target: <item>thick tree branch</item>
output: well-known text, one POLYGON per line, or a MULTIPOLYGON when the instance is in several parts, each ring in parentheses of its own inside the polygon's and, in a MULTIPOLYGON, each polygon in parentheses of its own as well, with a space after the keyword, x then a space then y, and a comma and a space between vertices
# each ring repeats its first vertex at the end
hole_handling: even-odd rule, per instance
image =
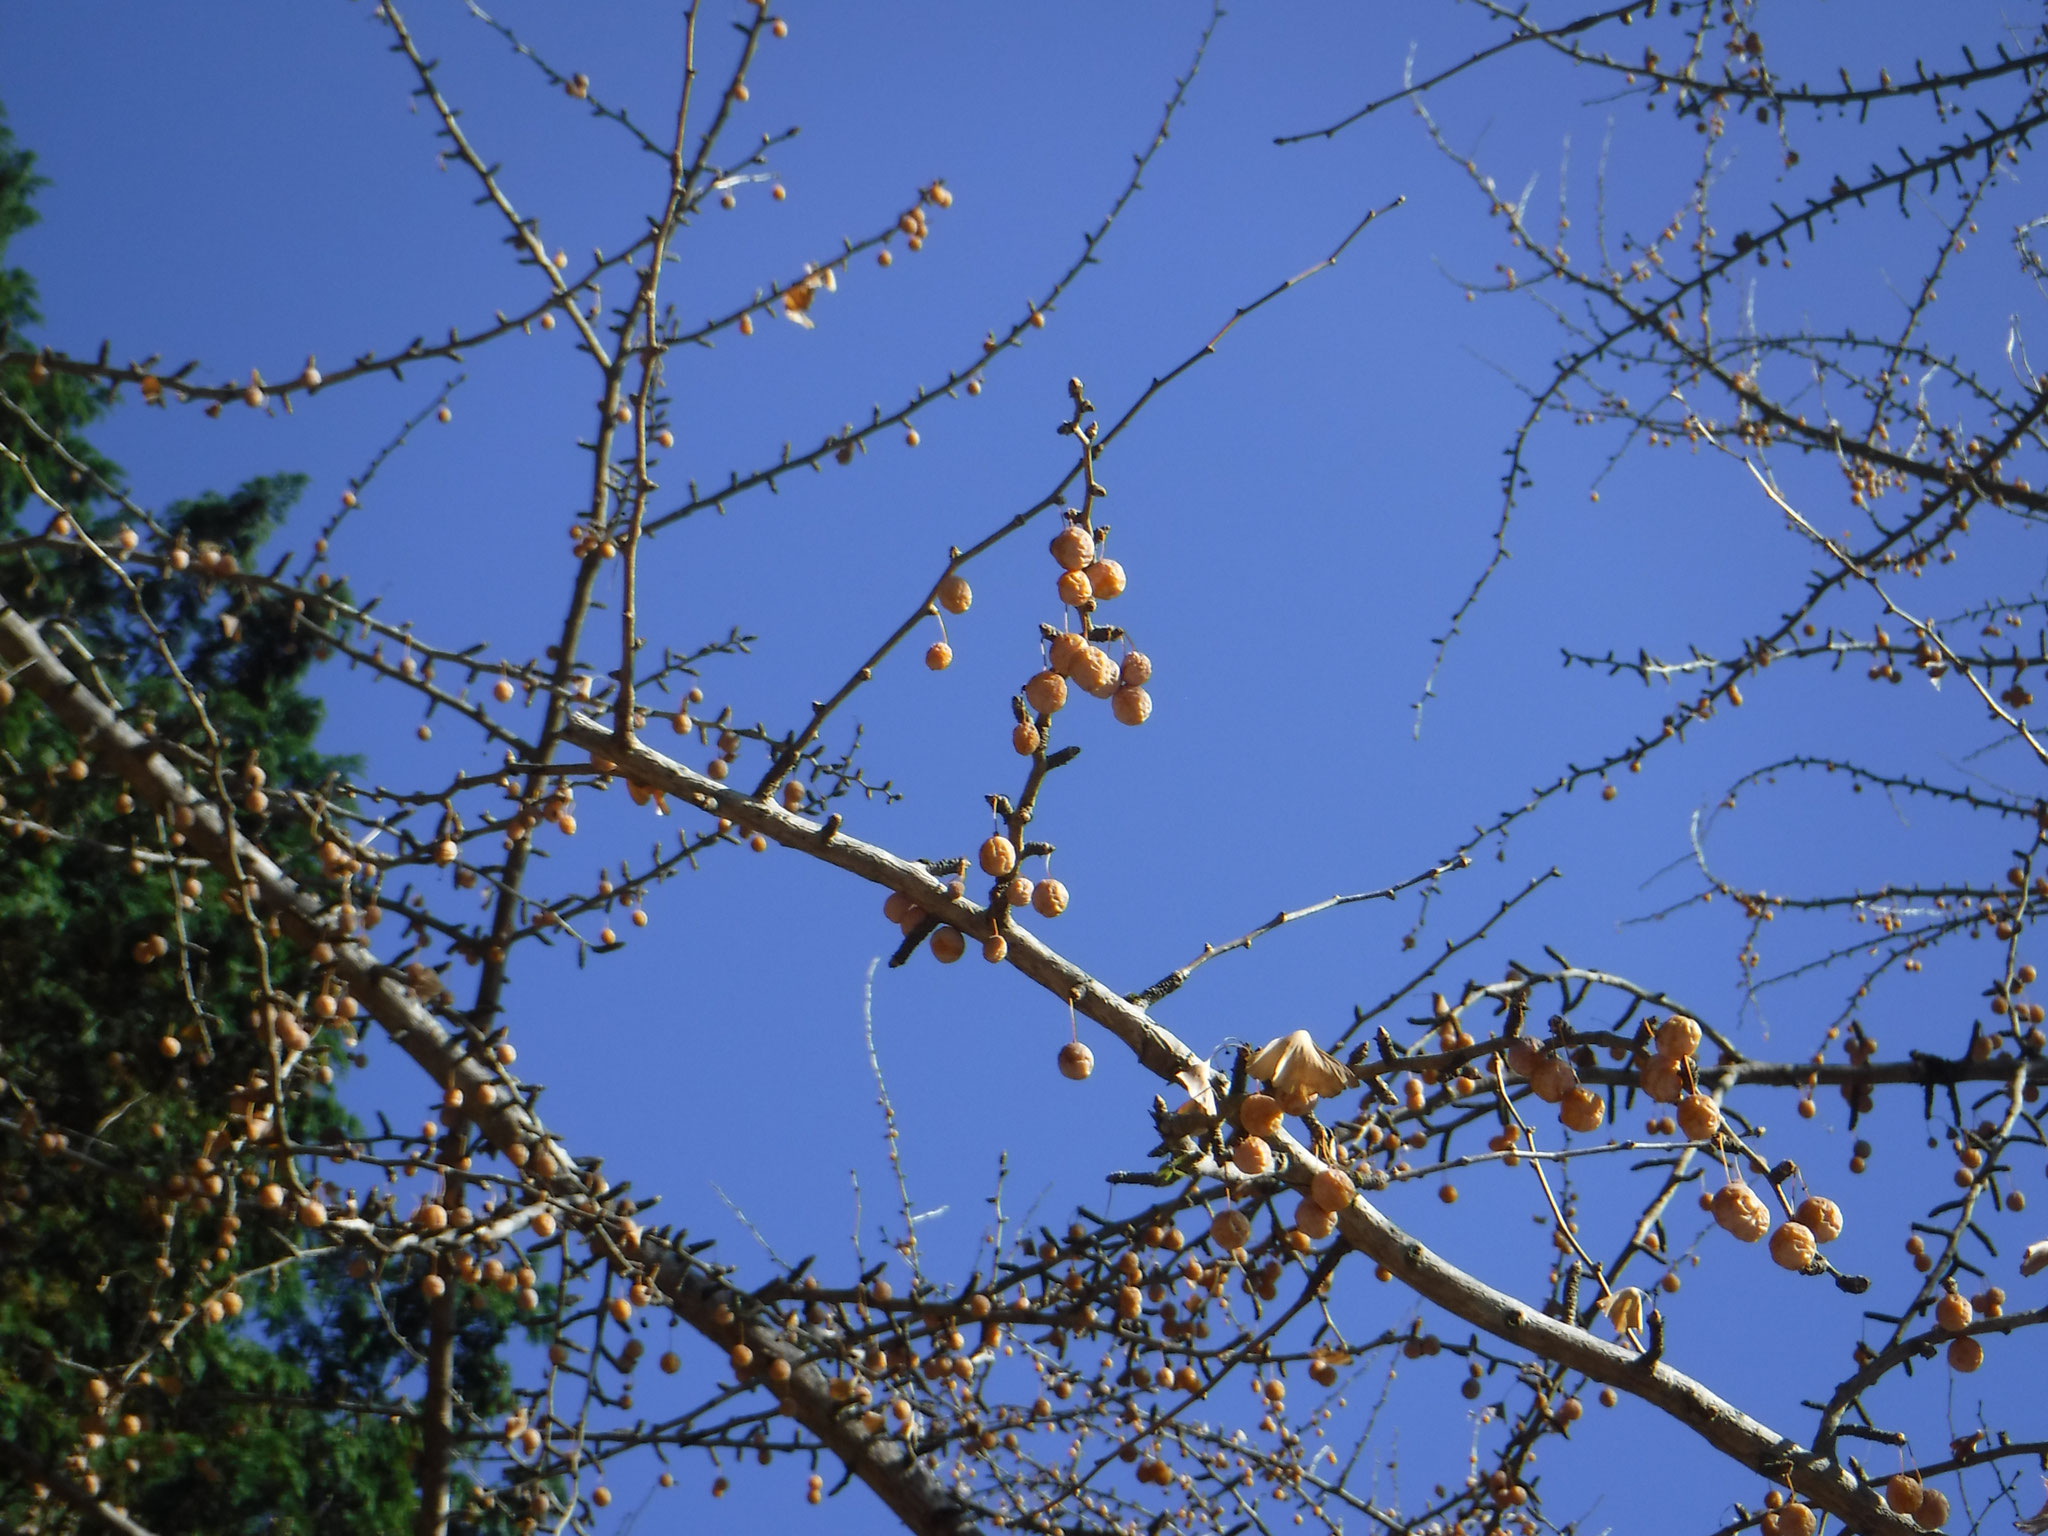
MULTIPOLYGON (((416 998, 398 973, 384 964, 251 840, 223 824, 218 813, 145 738, 85 687, 45 644, 27 617, 0 596, 0 665, 17 685, 33 692, 89 753, 120 774, 140 798, 181 826, 188 848, 226 872, 238 866, 251 885, 250 905, 275 917, 297 943, 331 945, 334 972, 378 1024, 438 1085, 462 1089, 467 1117, 494 1147, 525 1168, 534 1187, 580 1210, 594 1245, 610 1243, 590 1177, 540 1123, 503 1067, 485 1061, 416 998)), ((735 1294, 698 1265, 672 1254, 658 1265, 656 1285, 678 1317, 725 1348, 744 1340, 762 1362, 779 1356, 792 1364, 791 1378, 777 1389, 785 1412, 836 1454, 916 1536, 961 1536, 977 1528, 971 1512, 902 1442, 868 1431, 831 1398, 825 1376, 770 1322, 732 1309, 735 1294)))
MULTIPOLYGON (((1339 1217, 1345 1240, 1379 1262, 1418 1294, 1478 1329, 1651 1403, 1744 1466, 1790 1485, 1817 1508, 1829 1510, 1854 1530, 1905 1536, 1919 1527, 1888 1509, 1880 1494, 1828 1459, 1820 1457, 1737 1409, 1695 1379, 1534 1310, 1440 1258, 1361 1198, 1339 1217)), ((841 832, 835 819, 820 825, 696 773, 636 742, 622 744, 606 727, 584 716, 571 715, 563 738, 592 752, 596 765, 693 803, 702 809, 909 897, 926 911, 979 938, 993 930, 988 910, 951 894, 927 869, 841 832)), ((1114 1034, 1156 1075, 1171 1080, 1190 1067, 1206 1073, 1208 1064, 1137 1008, 1020 928, 1004 925, 1008 962, 1114 1034)), ((1325 1165, 1284 1133, 1281 1139, 1304 1183, 1325 1165)))

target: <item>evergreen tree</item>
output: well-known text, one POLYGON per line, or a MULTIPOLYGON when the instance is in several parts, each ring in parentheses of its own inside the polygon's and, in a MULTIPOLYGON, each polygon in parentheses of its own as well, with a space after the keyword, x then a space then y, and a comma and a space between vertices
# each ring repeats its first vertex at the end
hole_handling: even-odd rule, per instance
MULTIPOLYGON (((42 710, 0 681, 0 761, 9 794, 0 811, 0 1448, 0 1520, 13 1530, 70 1528, 91 1499, 119 1507, 152 1531, 376 1532, 407 1530, 417 1497, 410 1466, 420 1435, 404 1397, 428 1332, 419 1261, 388 1264, 378 1288, 347 1283, 345 1254, 313 1225, 325 1207, 305 1165, 279 1145, 332 1142, 358 1132, 333 1092, 346 1055, 315 1046, 292 1076, 289 1127, 257 1124, 249 1090, 268 1082, 275 1036, 250 1000, 304 994, 316 984, 309 958, 231 909, 213 872, 177 856, 175 830, 161 827, 42 710)), ((51 549, 43 536, 66 519, 112 555, 139 514, 121 503, 118 472, 81 434, 111 403, 110 393, 33 361, 0 374, 0 593, 182 765, 234 764, 244 807, 287 806, 295 790, 317 794, 345 764, 315 749, 321 707, 302 688, 311 654, 294 640, 289 609, 204 578, 205 571, 249 569, 300 493, 301 477, 276 475, 172 507, 164 524, 200 579, 130 588, 117 567, 51 549)), ((456 1351, 456 1392, 475 1415, 505 1410, 508 1378, 498 1356, 514 1311, 507 1296, 464 1311, 456 1351)), ((35 220, 33 160, 0 123, 0 248, 35 220)), ((0 348, 37 323, 36 288, 27 273, 0 263, 0 348)), ((303 820, 272 816, 269 849, 303 871, 314 857, 303 820)))

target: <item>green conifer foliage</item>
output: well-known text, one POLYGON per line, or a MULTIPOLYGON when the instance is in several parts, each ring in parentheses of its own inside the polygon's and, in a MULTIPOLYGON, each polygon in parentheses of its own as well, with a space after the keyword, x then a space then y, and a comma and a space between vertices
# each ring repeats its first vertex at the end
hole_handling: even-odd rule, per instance
MULTIPOLYGON (((82 1497, 121 1507, 152 1532, 382 1533, 410 1529, 419 1431, 413 1414, 428 1323, 421 1258, 366 1259, 320 1218, 348 1207, 301 1148, 359 1134, 332 1089, 348 1062, 347 1003, 322 998, 318 962, 241 914, 218 874, 177 854, 176 839, 28 696, 0 683, 0 1458, 0 1519, 10 1530, 76 1529, 82 1497), (310 1047, 292 1049, 294 1003, 301 1018, 335 1010, 310 1047)), ((119 474, 81 435, 111 400, 75 379, 30 363, 0 371, 0 593, 185 771, 263 819, 269 851, 300 873, 320 867, 294 794, 319 795, 342 765, 314 748, 321 707, 301 689, 312 655, 294 639, 289 610, 204 575, 228 558, 247 571, 301 490, 298 476, 273 476, 172 507, 165 522, 194 562, 193 580, 128 587, 109 566, 40 540, 65 515, 110 553, 141 514, 119 503, 119 474)), ((516 1312, 508 1294, 477 1286, 460 1306, 455 1385, 471 1425, 510 1404, 501 1348, 516 1312)), ((0 125, 0 247, 34 220, 32 159, 0 125)), ((20 342, 38 318, 32 279, 0 261, 0 341, 20 342)), ((455 1529, 496 1529, 503 1518, 472 1506, 455 1529)))

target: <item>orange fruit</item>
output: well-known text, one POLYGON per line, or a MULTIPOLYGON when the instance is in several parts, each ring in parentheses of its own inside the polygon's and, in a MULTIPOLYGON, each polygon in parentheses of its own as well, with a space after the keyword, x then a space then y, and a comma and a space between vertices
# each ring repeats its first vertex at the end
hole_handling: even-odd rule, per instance
POLYGON ((1066 571, 1080 571, 1092 563, 1095 557, 1094 539, 1087 529, 1071 523, 1051 539, 1050 550, 1057 563, 1066 571))
POLYGON ((1816 1253, 1816 1242, 1813 1232, 1797 1220, 1782 1222, 1770 1235, 1769 1247, 1773 1259, 1779 1266, 1802 1273, 1812 1262, 1816 1253))
POLYGON ((1762 1238, 1769 1226, 1769 1213, 1762 1200, 1742 1182, 1734 1182, 1726 1185, 1711 1198, 1710 1210, 1717 1224, 1743 1242, 1756 1242, 1762 1238))
POLYGON ((1025 699, 1035 711, 1044 714, 1054 713, 1063 708, 1067 700, 1067 680, 1055 671, 1045 670, 1035 675, 1025 686, 1025 699))
POLYGON ((1111 697, 1112 715, 1121 723, 1132 726, 1141 725, 1147 721, 1152 711, 1152 701, 1149 694, 1144 688, 1135 686, 1123 686, 1116 689, 1111 697))

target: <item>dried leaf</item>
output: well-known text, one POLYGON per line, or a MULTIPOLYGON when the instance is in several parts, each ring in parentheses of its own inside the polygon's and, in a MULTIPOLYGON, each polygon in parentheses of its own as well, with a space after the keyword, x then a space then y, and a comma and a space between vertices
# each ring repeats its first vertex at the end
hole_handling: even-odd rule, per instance
POLYGON ((1202 1113, 1213 1116, 1217 1113, 1216 1096, 1211 1074, 1202 1066, 1191 1066, 1178 1073, 1175 1080, 1187 1090, 1191 1106, 1200 1109, 1202 1113))
POLYGON ((1283 1099, 1300 1097, 1312 1102, 1315 1097, 1338 1093, 1357 1084, 1358 1078, 1338 1060, 1322 1050, 1306 1030, 1298 1030, 1267 1043, 1252 1059, 1248 1068, 1251 1075, 1272 1086, 1283 1099))
POLYGON ((1618 1335, 1636 1343, 1645 1315, 1647 1297, 1645 1292, 1635 1287, 1626 1287, 1612 1293, 1601 1305, 1601 1310, 1618 1335))

